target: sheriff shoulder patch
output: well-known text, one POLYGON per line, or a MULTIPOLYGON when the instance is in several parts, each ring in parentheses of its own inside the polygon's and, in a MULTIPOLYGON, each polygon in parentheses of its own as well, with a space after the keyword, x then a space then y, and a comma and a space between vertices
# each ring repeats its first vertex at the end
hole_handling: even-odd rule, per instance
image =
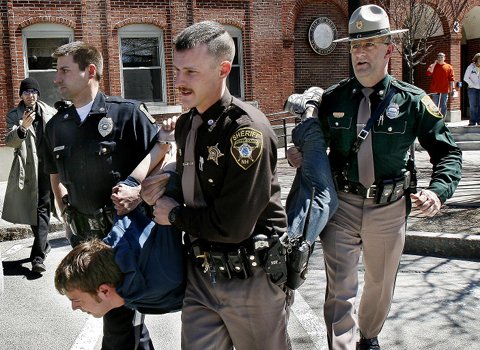
POLYGON ((236 162, 240 167, 246 170, 257 161, 260 157, 262 153, 263 145, 263 134, 259 131, 252 128, 245 127, 238 130, 232 135, 230 139, 231 145, 230 151, 236 162))
POLYGON ((443 117, 437 105, 435 105, 435 104, 429 95, 426 95, 421 99, 422 105, 423 103, 429 113, 433 116, 438 118, 442 118, 443 117))

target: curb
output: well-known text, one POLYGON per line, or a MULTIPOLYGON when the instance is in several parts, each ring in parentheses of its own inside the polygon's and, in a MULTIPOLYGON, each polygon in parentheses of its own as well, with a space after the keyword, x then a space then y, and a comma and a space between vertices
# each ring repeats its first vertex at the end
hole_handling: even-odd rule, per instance
MULTIPOLYGON (((475 260, 480 258, 480 235, 438 233, 415 231, 407 231, 405 242, 404 253, 409 254, 427 256, 433 256, 445 258, 468 259, 475 260)), ((16 240, 33 237, 30 227, 26 225, 11 225, 13 226, 0 227, 0 242, 16 240)), ((50 226, 49 234, 56 233, 64 230, 64 225, 60 222, 53 222, 50 226)))
MULTIPOLYGON (((34 236, 29 225, 11 225, 3 227, 0 227, 0 242, 10 241, 22 239, 34 236)), ((49 229, 49 234, 60 231, 64 231, 64 226, 62 222, 57 221, 50 223, 49 229)))
POLYGON ((417 255, 438 256, 436 257, 448 258, 467 259, 476 260, 480 258, 480 235, 459 234, 443 233, 438 233, 415 231, 407 231, 404 253, 417 255))

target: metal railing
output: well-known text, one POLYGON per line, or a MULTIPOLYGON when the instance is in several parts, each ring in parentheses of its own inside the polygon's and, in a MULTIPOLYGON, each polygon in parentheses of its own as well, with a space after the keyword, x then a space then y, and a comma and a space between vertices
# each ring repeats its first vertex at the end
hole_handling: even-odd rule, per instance
POLYGON ((291 128, 289 128, 289 124, 292 128, 301 120, 296 116, 287 111, 281 111, 279 112, 271 113, 266 115, 270 122, 276 134, 280 144, 284 147, 285 153, 285 159, 287 154, 288 142, 289 138, 291 138, 291 128))

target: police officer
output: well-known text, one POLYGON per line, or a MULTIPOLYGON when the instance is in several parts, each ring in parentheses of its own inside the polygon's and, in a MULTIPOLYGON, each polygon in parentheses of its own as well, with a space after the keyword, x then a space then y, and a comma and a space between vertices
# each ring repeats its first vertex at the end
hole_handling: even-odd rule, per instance
MULTIPOLYGON (((99 90, 99 81, 102 75, 103 61, 101 54, 94 46, 81 42, 72 42, 56 49, 52 56, 57 59, 57 71, 54 82, 58 86, 62 96, 74 104, 64 106, 51 120, 47 125, 46 132, 47 155, 46 162, 47 169, 51 175, 52 185, 56 198, 68 215, 66 219, 73 232, 72 245, 92 237, 103 238, 110 229, 114 211, 111 195, 114 187, 116 207, 121 214, 133 208, 140 202, 139 187, 115 186, 119 181, 125 179, 141 161, 157 141, 158 128, 155 121, 141 104, 116 97, 107 96, 99 90)), ((125 307, 121 307, 108 312, 104 318, 104 336, 101 349, 134 349, 140 337, 139 349, 149 349, 152 345, 147 331, 142 322, 135 330, 132 321, 135 315, 134 311, 125 307)))
MULTIPOLYGON (((361 337, 356 349, 380 349, 377 337, 387 317, 391 305, 397 271, 404 245, 407 216, 412 202, 426 215, 431 216, 439 212, 441 205, 454 193, 461 176, 461 152, 455 143, 438 109, 428 95, 419 88, 395 79, 387 73, 388 62, 394 51, 391 35, 405 30, 391 31, 387 13, 377 5, 366 5, 358 8, 352 15, 349 22, 349 37, 337 41, 349 41, 351 58, 355 75, 326 90, 318 110, 330 149, 329 157, 339 198, 339 208, 322 233, 321 238, 326 268, 327 284, 324 313, 330 349, 355 349, 357 322, 361 337), (411 175, 407 166, 409 149, 416 137, 429 154, 433 165, 433 172, 428 188, 408 195, 411 175), (358 262, 362 251, 365 270, 364 286, 359 308, 356 313, 354 304, 358 289, 358 262), (377 116, 370 129, 368 119, 377 116), (366 114, 366 121, 359 119, 366 114)), ((296 166, 301 165, 301 155, 296 148, 288 151, 290 162, 296 166)))
MULTIPOLYGON (((187 233, 192 241, 187 267, 187 286, 182 312, 182 348, 187 349, 258 349, 289 349, 286 320, 286 293, 283 288, 283 280, 275 274, 267 276, 260 257, 256 261, 253 240, 261 241, 257 248, 263 247, 274 255, 278 246, 276 236, 286 232, 286 216, 280 200, 280 189, 276 172, 276 138, 267 118, 257 109, 231 96, 226 86, 226 80, 231 68, 235 50, 233 40, 223 27, 214 22, 207 21, 194 24, 181 32, 175 40, 174 63, 176 74, 176 85, 183 105, 191 110, 181 116, 176 125, 175 138, 177 142, 177 170, 182 177, 182 186, 186 206, 181 206, 171 198, 163 197, 155 202, 149 197, 143 199, 154 205, 155 221, 163 225, 174 225, 187 233), (192 123, 199 125, 195 144, 190 138, 195 133, 192 123), (193 175, 192 180, 187 182, 188 174, 193 175), (195 152, 188 151, 193 144, 195 152)), ((142 184, 142 194, 145 188, 156 185, 148 177, 142 184)))

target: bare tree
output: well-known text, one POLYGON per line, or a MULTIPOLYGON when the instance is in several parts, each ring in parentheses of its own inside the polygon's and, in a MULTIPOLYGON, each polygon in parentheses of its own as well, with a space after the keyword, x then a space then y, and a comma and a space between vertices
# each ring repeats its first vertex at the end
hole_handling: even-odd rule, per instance
MULTIPOLYGON (((402 35, 399 40, 399 45, 395 46, 405 61, 407 66, 407 82, 414 84, 414 70, 417 65, 421 64, 425 64, 425 58, 429 54, 432 47, 431 38, 442 33, 443 26, 441 18, 453 18, 458 23, 458 19, 468 1, 469 0, 439 0, 435 1, 421 0, 380 0, 378 4, 385 9, 389 16, 392 26, 396 29, 408 29, 409 31, 402 35)), ((449 28, 450 31, 456 28, 449 28)))

